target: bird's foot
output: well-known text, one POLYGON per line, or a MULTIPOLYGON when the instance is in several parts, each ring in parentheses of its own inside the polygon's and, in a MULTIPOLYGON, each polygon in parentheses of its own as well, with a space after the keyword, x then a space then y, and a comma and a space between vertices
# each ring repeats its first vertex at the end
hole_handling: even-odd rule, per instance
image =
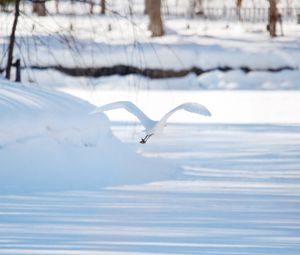
POLYGON ((147 143, 145 142, 147 141, 143 138, 142 137, 140 143, 143 144, 147 143))
POLYGON ((142 137, 140 143, 143 144, 145 144, 148 140, 153 134, 149 134, 151 135, 146 135, 143 139, 142 137))
POLYGON ((149 138, 149 135, 146 135, 143 139, 142 137, 140 143, 143 144, 145 144, 149 138))

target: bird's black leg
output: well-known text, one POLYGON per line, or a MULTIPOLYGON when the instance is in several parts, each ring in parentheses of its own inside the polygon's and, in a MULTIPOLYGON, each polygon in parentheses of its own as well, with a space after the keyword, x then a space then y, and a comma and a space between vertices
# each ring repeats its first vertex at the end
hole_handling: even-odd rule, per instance
POLYGON ((143 139, 142 137, 140 143, 143 144, 145 144, 148 140, 153 134, 149 134, 151 135, 146 135, 143 139))
POLYGON ((149 141, 147 140, 154 134, 149 134, 151 135, 147 135, 147 139, 145 136, 145 142, 149 141))
POLYGON ((145 144, 147 142, 148 138, 149 135, 146 135, 143 139, 142 137, 140 143, 143 144, 145 144))

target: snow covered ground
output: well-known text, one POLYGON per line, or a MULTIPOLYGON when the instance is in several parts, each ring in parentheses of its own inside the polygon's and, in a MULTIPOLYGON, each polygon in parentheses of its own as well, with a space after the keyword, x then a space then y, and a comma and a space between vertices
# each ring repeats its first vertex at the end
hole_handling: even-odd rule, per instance
POLYGON ((1 164, 0 179, 0 193, 16 193, 20 194, 29 192, 61 190, 92 190, 107 186, 134 183, 142 183, 155 180, 168 179, 176 172, 176 167, 169 166, 163 162, 158 162, 140 157, 132 150, 120 142, 111 134, 109 120, 102 114, 88 115, 95 108, 88 103, 65 94, 24 84, 16 84, 0 79, 0 112, 1 116, 0 123, 0 160, 1 164))
MULTIPOLYGON (((299 92, 247 92, 229 91, 188 93, 168 91, 166 95, 161 91, 127 92, 127 96, 136 97, 141 100, 155 98, 158 109, 148 102, 143 102, 142 106, 151 105, 145 110, 151 115, 157 115, 172 104, 166 98, 172 98, 174 104, 187 98, 206 103, 218 120, 220 113, 227 114, 226 102, 230 103, 239 98, 240 109, 231 108, 239 115, 252 120, 252 124, 206 123, 200 118, 196 120, 188 114, 176 116, 183 124, 169 124, 163 136, 151 139, 145 146, 138 143, 141 133, 141 126, 127 122, 129 114, 123 114, 122 122, 109 122, 104 115, 87 115, 94 108, 90 104, 61 93, 28 85, 13 84, 2 80, 0 89, 1 117, 1 140, 0 156, 1 160, 0 231, 0 255, 42 254, 55 255, 65 254, 96 255, 138 254, 142 255, 193 254, 245 254, 249 255, 282 254, 295 255, 299 254, 300 222, 300 128, 298 120, 291 117, 298 112, 299 92), (272 109, 276 112, 268 113, 272 116, 281 109, 276 124, 269 120, 269 124, 257 124, 259 118, 272 109), (263 108, 256 109, 253 116, 247 112, 240 112, 247 104, 247 100, 263 108), (291 109, 292 114, 287 116, 287 109, 291 109), (198 123, 187 124, 191 119, 198 123)), ((123 94, 120 92, 77 90, 77 95, 88 100, 102 98, 110 100, 123 94)))
MULTIPOLYGON (((271 40, 264 30, 265 24, 254 25, 250 24, 230 24, 227 29, 224 23, 212 22, 203 22, 199 27, 199 21, 182 19, 166 20, 166 28, 171 27, 175 31, 171 31, 161 38, 150 38, 147 29, 147 18, 141 18, 135 21, 117 21, 113 18, 102 19, 98 17, 94 19, 88 18, 76 18, 76 23, 80 27, 75 27, 76 35, 69 31, 70 19, 66 17, 48 17, 37 22, 32 18, 24 17, 22 21, 25 25, 20 25, 18 43, 23 46, 18 50, 24 50, 19 55, 26 66, 34 65, 45 66, 62 65, 68 67, 93 67, 110 66, 123 64, 143 68, 158 68, 179 70, 194 67, 199 67, 205 69, 228 66, 233 68, 244 67, 255 69, 279 68, 288 66, 294 68, 299 68, 298 34, 300 29, 298 25, 290 24, 287 28, 286 36, 271 40), (107 31, 107 26, 115 26, 111 32, 107 31), (36 23, 37 28, 32 32, 31 27, 36 23), (135 22, 141 22, 140 27, 135 27, 135 22), (44 33, 45 26, 51 30, 44 33), (38 26, 42 22, 40 30, 38 26)), ((1 15, 1 19, 8 18, 1 15)))
MULTIPOLYGON (((44 17, 31 16, 28 4, 18 24, 16 57, 21 57, 23 84, 16 84, 0 79, 0 255, 75 255, 155 255, 179 254, 252 255, 279 254, 298 255, 300 251, 300 76, 299 24, 283 23, 285 37, 270 39, 265 30, 265 23, 239 23, 226 20, 221 22, 170 16, 164 17, 166 36, 152 39, 147 29, 147 18, 141 15, 121 16, 129 12, 128 3, 142 0, 114 1, 115 6, 121 7, 118 14, 110 12, 105 16, 86 16, 89 6, 77 3, 75 7, 65 3, 61 14, 44 17), (138 144, 142 129, 129 114, 122 110, 99 115, 88 115, 95 107, 118 100, 131 100, 154 119, 159 119, 164 112, 185 101, 194 101, 205 105, 213 114, 209 119, 186 113, 175 113, 163 136, 151 138, 146 145, 138 144), (68 67, 109 67, 120 64, 142 68, 154 68, 179 70, 197 67, 205 70, 229 66, 234 70, 226 72, 213 70, 198 76, 192 73, 180 78, 160 79, 153 80, 137 75, 97 77, 71 77, 49 68, 44 70, 30 69, 31 64, 46 67, 61 65, 68 67), (243 66, 254 70, 247 73, 242 71, 243 66), (267 69, 286 68, 276 73, 267 69), (75 10, 78 15, 69 15, 75 10)), ((4 55, 13 15, 0 12, 0 56, 4 55)), ((50 12, 55 13, 53 1, 47 3, 52 6, 50 12)), ((1 68, 5 62, 4 56, 0 60, 1 68)), ((141 6, 133 11, 143 12, 141 6)))
POLYGON ((138 254, 142 255, 191 254, 213 254, 217 255, 240 254, 250 255, 281 254, 299 255, 300 221, 300 145, 300 128, 276 125, 171 125, 165 136, 140 148, 136 143, 136 136, 131 133, 136 126, 115 123, 113 132, 145 156, 171 159, 175 164, 183 167, 183 172, 173 180, 134 186, 126 186, 93 192, 77 192, 45 193, 28 196, 0 196, 0 254, 7 255, 42 254, 55 255, 62 254, 101 255, 138 254))

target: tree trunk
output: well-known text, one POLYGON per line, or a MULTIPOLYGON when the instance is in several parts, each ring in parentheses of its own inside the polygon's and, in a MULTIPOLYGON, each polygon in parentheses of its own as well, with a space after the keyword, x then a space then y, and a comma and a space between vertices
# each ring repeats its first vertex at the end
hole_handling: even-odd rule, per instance
POLYGON ((241 12, 242 0, 236 0, 236 12, 239 20, 241 20, 241 12))
POLYGON ((56 14, 59 14, 59 0, 55 0, 55 4, 56 14))
POLYGON ((205 16, 204 15, 203 0, 196 0, 196 14, 201 16, 205 16))
POLYGON ((15 34, 18 21, 18 18, 20 14, 19 9, 20 0, 16 0, 15 3, 15 15, 13 23, 12 30, 10 37, 8 52, 8 58, 6 68, 6 79, 10 79, 10 75, 13 59, 13 52, 15 40, 15 34))
POLYGON ((150 20, 148 28, 152 33, 152 37, 156 37, 161 36, 164 34, 163 25, 161 17, 161 0, 147 0, 146 3, 146 9, 149 16, 149 20, 150 20))
POLYGON ((148 0, 144 0, 144 15, 148 15, 148 9, 147 11, 148 5, 149 0, 148 2, 148 0))
POLYGON ((188 8, 187 13, 189 17, 194 18, 196 11, 196 7, 197 1, 195 0, 190 0, 189 3, 189 4, 188 8))
POLYGON ((276 32, 277 14, 277 5, 276 0, 269 0, 269 6, 270 4, 269 13, 269 20, 268 29, 271 37, 276 37, 276 32))
POLYGON ((189 5, 188 14, 193 18, 195 14, 200 16, 204 16, 203 0, 190 0, 189 5))
POLYGON ((46 16, 46 10, 45 1, 42 1, 40 0, 36 2, 34 1, 33 0, 32 11, 32 12, 37 14, 39 16, 46 16))
POLYGON ((291 4, 291 0, 286 0, 287 15, 287 16, 291 16, 292 14, 291 4))
POLYGON ((100 5, 101 5, 101 9, 100 14, 104 15, 106 12, 106 1, 105 0, 101 0, 100 5))
POLYGON ((92 15, 94 12, 94 1, 92 0, 90 0, 90 14, 92 15))

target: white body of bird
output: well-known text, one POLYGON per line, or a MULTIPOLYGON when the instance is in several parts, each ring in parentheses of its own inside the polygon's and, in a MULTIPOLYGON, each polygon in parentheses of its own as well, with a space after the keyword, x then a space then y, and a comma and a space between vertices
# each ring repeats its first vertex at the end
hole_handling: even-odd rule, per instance
POLYGON ((95 115, 96 113, 108 111, 116 109, 121 109, 123 108, 129 112, 137 117, 141 123, 145 128, 144 133, 145 131, 146 137, 141 139, 140 143, 146 143, 149 138, 153 135, 160 134, 166 125, 167 121, 171 115, 180 110, 183 110, 205 116, 211 116, 209 110, 202 105, 197 103, 190 103, 190 102, 182 104, 176 107, 164 115, 159 121, 155 121, 151 119, 134 104, 128 101, 120 101, 100 106, 90 113, 95 115))

